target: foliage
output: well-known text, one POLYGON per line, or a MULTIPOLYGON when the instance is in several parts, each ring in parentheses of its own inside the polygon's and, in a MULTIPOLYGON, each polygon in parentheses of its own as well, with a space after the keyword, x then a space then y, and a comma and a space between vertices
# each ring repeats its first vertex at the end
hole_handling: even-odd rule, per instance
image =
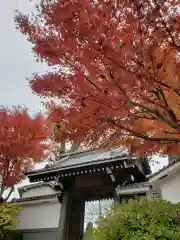
POLYGON ((118 146, 124 145, 140 156, 148 155, 159 152, 163 154, 180 155, 180 114, 179 110, 180 100, 180 83, 179 79, 180 71, 180 39, 179 35, 180 25, 179 2, 175 0, 138 0, 134 1, 128 0, 96 0, 42 1, 37 7, 37 14, 27 15, 19 12, 16 17, 17 26, 23 34, 27 35, 29 41, 33 43, 33 48, 38 60, 46 61, 51 66, 55 67, 55 71, 42 75, 34 74, 30 82, 30 86, 36 94, 49 100, 47 107, 50 118, 58 128, 56 132, 56 141, 67 139, 82 142, 90 148, 118 146))
POLYGON ((24 176, 24 172, 30 169, 33 165, 33 163, 37 162, 48 154, 48 152, 50 149, 50 144, 46 141, 51 132, 50 131, 50 127, 46 120, 40 115, 33 118, 29 115, 25 109, 19 109, 15 108, 10 110, 1 107, 0 112, 0 174, 1 180, 0 197, 6 189, 13 189, 14 185, 21 181, 24 176))
POLYGON ((0 239, 6 239, 5 236, 10 236, 10 231, 15 230, 18 224, 17 217, 18 214, 21 209, 22 208, 18 205, 14 204, 1 204, 0 207, 0 239))
POLYGON ((3 240, 23 240, 23 233, 21 231, 17 230, 12 230, 14 231, 5 231, 3 238, 3 240))
POLYGON ((180 239, 180 204, 173 204, 169 202, 162 200, 152 200, 144 198, 132 200, 131 199, 128 203, 124 203, 117 208, 115 212, 113 211, 109 212, 106 217, 103 218, 98 228, 94 230, 93 234, 92 239, 97 240, 102 240, 106 239, 111 240, 155 240, 159 239, 164 240, 166 239, 171 240, 175 240, 180 239))
POLYGON ((83 239, 84 240, 94 240, 95 230, 96 229, 92 227, 94 226, 90 226, 90 228, 89 226, 84 234, 83 239))

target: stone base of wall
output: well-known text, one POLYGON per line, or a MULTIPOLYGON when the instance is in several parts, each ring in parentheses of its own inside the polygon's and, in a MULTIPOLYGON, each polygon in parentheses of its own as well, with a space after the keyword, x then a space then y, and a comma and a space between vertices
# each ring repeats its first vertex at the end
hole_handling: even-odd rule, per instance
POLYGON ((23 240, 56 240, 57 238, 57 228, 47 228, 45 229, 31 229, 21 230, 21 231, 23 234, 23 240))

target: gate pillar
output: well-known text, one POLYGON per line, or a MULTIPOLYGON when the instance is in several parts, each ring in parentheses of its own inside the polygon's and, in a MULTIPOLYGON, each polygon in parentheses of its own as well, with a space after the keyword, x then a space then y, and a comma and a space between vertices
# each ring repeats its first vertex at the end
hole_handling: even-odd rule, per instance
POLYGON ((77 198, 72 194, 69 192, 65 192, 62 200, 61 205, 60 215, 58 231, 57 236, 57 240, 81 240, 83 235, 84 221, 84 219, 85 201, 82 200, 77 198))

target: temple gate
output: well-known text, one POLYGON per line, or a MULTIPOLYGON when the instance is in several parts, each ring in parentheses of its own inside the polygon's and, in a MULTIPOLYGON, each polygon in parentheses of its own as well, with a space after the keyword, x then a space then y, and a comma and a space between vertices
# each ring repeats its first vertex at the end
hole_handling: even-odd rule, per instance
POLYGON ((43 169, 29 172, 26 174, 31 182, 46 181, 56 181, 57 183, 56 188, 59 189, 59 194, 58 199, 61 204, 61 209, 58 233, 58 240, 82 240, 83 234, 85 201, 89 201, 112 198, 116 199, 117 201, 121 201, 124 199, 128 199, 138 195, 145 195, 150 188, 146 182, 146 175, 150 174, 150 168, 146 159, 130 159, 124 154, 122 150, 114 150, 105 152, 95 151, 77 152, 61 155, 56 163, 47 166, 43 169))

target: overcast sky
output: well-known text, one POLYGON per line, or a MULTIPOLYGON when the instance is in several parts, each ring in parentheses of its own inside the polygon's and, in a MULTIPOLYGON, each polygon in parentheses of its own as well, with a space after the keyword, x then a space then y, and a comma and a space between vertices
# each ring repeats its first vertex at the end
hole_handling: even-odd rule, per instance
MULTIPOLYGON (((0 95, 0 105, 7 105, 10 107, 14 105, 24 105, 29 108, 32 113, 41 111, 43 108, 40 99, 32 94, 31 90, 28 85, 26 78, 31 76, 35 72, 43 72, 47 70, 45 64, 39 63, 36 62, 31 51, 31 45, 26 39, 19 31, 15 29, 14 18, 16 9, 21 11, 26 12, 33 10, 33 2, 31 3, 27 0, 1 0, 0 17, 0 24, 1 28, 0 35, 0 71, 1 75, 0 82, 1 80, 0 95)), ((24 180, 23 185, 28 182, 24 180)), ((42 167, 42 163, 41 165, 37 167, 42 167)), ((15 195, 17 196, 17 192, 15 195)))
POLYGON ((39 111, 43 108, 39 98, 33 95, 28 85, 26 78, 31 76, 33 72, 42 72, 46 70, 46 66, 41 63, 36 62, 31 51, 31 45, 26 39, 19 31, 15 29, 14 19, 15 13, 15 9, 18 9, 24 12, 27 12, 32 10, 33 3, 31 3, 27 0, 1 0, 0 17, 1 28, 0 37, 0 63, 1 77, 0 100, 0 104, 6 105, 10 106, 19 104, 23 104, 29 108, 34 111, 39 111))
MULTIPOLYGON (((0 37, 0 71, 1 75, 0 82, 1 80, 0 95, 0 105, 7 105, 10 107, 18 104, 27 106, 31 112, 37 112, 43 109, 40 99, 32 94, 31 90, 28 85, 28 80, 27 82, 26 77, 30 77, 32 73, 37 72, 41 73, 47 70, 47 67, 41 63, 36 62, 31 51, 31 44, 27 42, 26 38, 17 30, 15 29, 14 18, 16 9, 25 12, 30 12, 33 10, 34 0, 30 4, 29 0, 1 0, 0 17, 0 24, 1 28, 0 37)), ((167 163, 167 161, 163 160, 160 165, 163 165, 167 163)), ((154 169, 160 168, 156 166, 154 169)), ((27 183, 26 180, 23 184, 27 183)), ((43 167, 41 165, 37 167, 43 167)))

